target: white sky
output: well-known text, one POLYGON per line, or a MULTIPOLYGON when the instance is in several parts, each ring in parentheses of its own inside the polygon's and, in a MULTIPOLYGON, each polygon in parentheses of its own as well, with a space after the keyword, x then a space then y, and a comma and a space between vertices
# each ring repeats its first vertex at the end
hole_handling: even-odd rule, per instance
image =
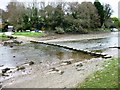
MULTIPOLYGON (((110 4, 113 10, 114 11, 112 16, 115 17, 113 16, 118 17, 118 3, 120 0, 99 0, 102 4, 106 4, 106 3, 110 4)), ((49 2, 47 1, 52 2, 63 1, 66 2, 64 1, 71 2, 77 2, 75 1, 79 2, 88 1, 94 2, 96 0, 38 0, 36 1, 40 1, 49 2)), ((5 9, 7 4, 9 4, 7 3, 11 1, 9 0, 1 0, 0 3, 0 8, 5 9)), ((28 0, 17 0, 23 2, 28 2, 28 0)), ((33 0, 29 0, 29 2, 31 1, 33 0)))

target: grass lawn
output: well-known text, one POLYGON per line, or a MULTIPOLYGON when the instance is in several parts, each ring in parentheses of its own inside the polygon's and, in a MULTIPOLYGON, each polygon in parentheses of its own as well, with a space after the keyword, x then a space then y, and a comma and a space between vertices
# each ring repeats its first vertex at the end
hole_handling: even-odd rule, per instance
POLYGON ((91 75, 87 80, 86 78, 85 82, 80 85, 79 84, 79 88, 118 88, 118 59, 112 59, 108 61, 106 61, 104 67, 106 68, 102 69, 104 70, 98 71, 93 75, 91 75))
POLYGON ((14 35, 16 36, 20 35, 18 36, 22 36, 35 37, 40 37, 45 35, 45 33, 35 32, 15 32, 14 35))

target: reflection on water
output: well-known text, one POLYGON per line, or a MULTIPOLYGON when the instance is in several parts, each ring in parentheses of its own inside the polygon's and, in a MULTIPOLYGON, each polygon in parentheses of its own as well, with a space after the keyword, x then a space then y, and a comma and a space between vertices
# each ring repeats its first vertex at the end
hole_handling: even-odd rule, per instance
POLYGON ((73 41, 69 41, 59 42, 55 42, 55 43, 63 45, 67 45, 67 46, 79 49, 83 49, 94 50, 102 50, 110 48, 108 47, 118 46, 118 32, 113 32, 106 38, 92 39, 87 40, 73 41))
POLYGON ((0 47, 0 65, 5 65, 5 67, 14 67, 18 65, 23 64, 25 62, 30 61, 34 61, 39 64, 41 62, 48 62, 49 64, 55 62, 53 63, 58 62, 60 62, 62 60, 72 59, 76 61, 87 59, 91 59, 92 57, 89 55, 84 54, 84 53, 72 51, 67 49, 51 46, 47 45, 37 44, 27 44, 19 46, 14 46, 13 48, 2 46, 4 47, 0 47))

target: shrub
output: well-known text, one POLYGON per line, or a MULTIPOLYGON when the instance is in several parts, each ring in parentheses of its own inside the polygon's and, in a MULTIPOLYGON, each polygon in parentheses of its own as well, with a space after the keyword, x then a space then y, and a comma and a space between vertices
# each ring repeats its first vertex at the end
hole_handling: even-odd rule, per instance
POLYGON ((72 32, 72 29, 71 28, 67 28, 66 27, 65 32, 72 32))
POLYGON ((23 30, 23 26, 18 24, 17 26, 16 24, 15 30, 16 30, 18 31, 16 32, 21 31, 23 30))
POLYGON ((59 27, 55 27, 56 31, 56 33, 60 34, 64 34, 65 32, 63 28, 59 27))

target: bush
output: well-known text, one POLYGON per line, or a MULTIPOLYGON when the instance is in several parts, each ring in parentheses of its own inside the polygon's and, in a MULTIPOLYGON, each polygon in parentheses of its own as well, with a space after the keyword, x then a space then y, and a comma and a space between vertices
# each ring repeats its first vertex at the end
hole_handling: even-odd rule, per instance
POLYGON ((63 28, 59 27, 55 27, 56 31, 56 33, 60 34, 64 34, 65 32, 63 28))
POLYGON ((66 27, 65 32, 72 32, 72 29, 71 28, 67 28, 66 27))
POLYGON ((85 34, 89 33, 88 29, 84 29, 80 31, 81 34, 85 34))
POLYGON ((16 24, 15 30, 16 30, 18 31, 16 32, 21 31, 23 30, 23 26, 18 24, 17 26, 16 24))

